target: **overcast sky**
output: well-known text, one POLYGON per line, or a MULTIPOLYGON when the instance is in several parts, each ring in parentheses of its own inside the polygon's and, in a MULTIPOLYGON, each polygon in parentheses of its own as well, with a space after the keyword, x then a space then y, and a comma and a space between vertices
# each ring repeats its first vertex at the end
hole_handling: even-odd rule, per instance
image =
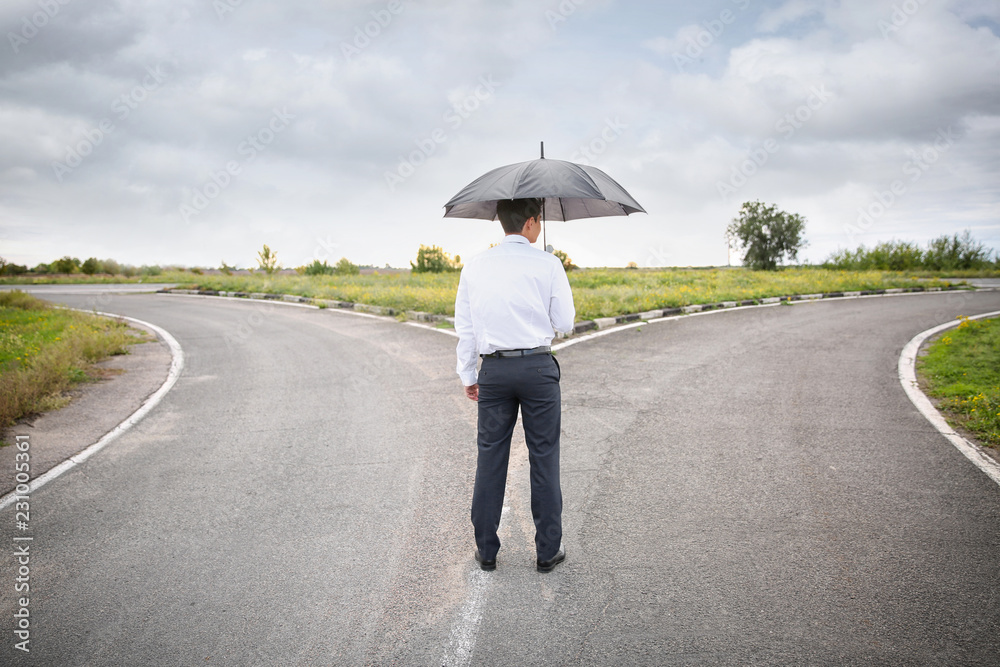
POLYGON ((282 0, 3 0, 0 17, 0 256, 30 266, 64 256, 112 258, 124 263, 254 267, 256 252, 267 242, 285 267, 344 256, 359 264, 407 266, 422 243, 470 257, 501 237, 499 222, 442 218, 443 204, 471 180, 494 167, 536 158, 543 139, 547 157, 588 163, 610 174, 644 206, 649 215, 550 223, 547 241, 584 266, 726 265, 724 229, 744 201, 760 200, 805 217, 808 246, 801 258, 817 264, 838 249, 893 239, 920 242, 966 229, 993 248, 1000 248, 1000 4, 994 0, 711 0, 699 3, 596 0, 282 0))

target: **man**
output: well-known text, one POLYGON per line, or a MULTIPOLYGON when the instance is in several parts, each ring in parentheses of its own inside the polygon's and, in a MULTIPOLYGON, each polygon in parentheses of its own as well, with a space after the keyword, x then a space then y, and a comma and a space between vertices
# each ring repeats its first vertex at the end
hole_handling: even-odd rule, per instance
POLYGON ((562 543, 562 499, 559 475, 559 448, 561 419, 560 368, 549 349, 555 331, 570 332, 574 327, 575 309, 569 284, 560 259, 532 246, 541 231, 541 199, 499 200, 496 210, 506 235, 501 243, 469 261, 462 270, 455 308, 455 327, 459 336, 457 370, 469 399, 478 402, 478 459, 471 514, 477 548, 474 556, 483 570, 494 570, 500 543, 497 533, 501 517, 512 434, 520 408, 530 464, 531 510, 536 528, 535 541, 538 572, 548 572, 566 558, 562 543), (477 356, 483 359, 477 375, 477 356))

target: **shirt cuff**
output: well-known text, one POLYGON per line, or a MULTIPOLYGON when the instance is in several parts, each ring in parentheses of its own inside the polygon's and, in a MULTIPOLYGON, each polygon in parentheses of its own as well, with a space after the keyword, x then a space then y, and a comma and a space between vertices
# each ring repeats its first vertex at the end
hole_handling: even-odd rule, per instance
POLYGON ((472 371, 459 373, 460 378, 466 387, 475 385, 478 381, 478 373, 474 368, 472 371))

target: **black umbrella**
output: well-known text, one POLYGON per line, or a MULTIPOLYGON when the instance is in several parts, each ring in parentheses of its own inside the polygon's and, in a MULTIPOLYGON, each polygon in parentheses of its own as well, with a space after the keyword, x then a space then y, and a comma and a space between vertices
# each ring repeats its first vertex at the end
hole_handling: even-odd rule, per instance
POLYGON ((492 220, 496 219, 496 204, 500 199, 543 198, 543 220, 567 220, 611 216, 626 216, 632 213, 645 211, 626 190, 604 172, 594 167, 558 160, 545 159, 543 144, 540 159, 505 166, 490 171, 469 184, 446 204, 445 217, 470 218, 492 220))

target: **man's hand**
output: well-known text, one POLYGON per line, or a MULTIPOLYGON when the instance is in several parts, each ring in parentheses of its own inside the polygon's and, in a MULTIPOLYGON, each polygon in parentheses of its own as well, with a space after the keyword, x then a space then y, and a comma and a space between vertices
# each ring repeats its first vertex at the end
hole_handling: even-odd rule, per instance
POLYGON ((478 383, 473 385, 464 387, 466 396, 473 401, 478 401, 479 389, 478 383))

